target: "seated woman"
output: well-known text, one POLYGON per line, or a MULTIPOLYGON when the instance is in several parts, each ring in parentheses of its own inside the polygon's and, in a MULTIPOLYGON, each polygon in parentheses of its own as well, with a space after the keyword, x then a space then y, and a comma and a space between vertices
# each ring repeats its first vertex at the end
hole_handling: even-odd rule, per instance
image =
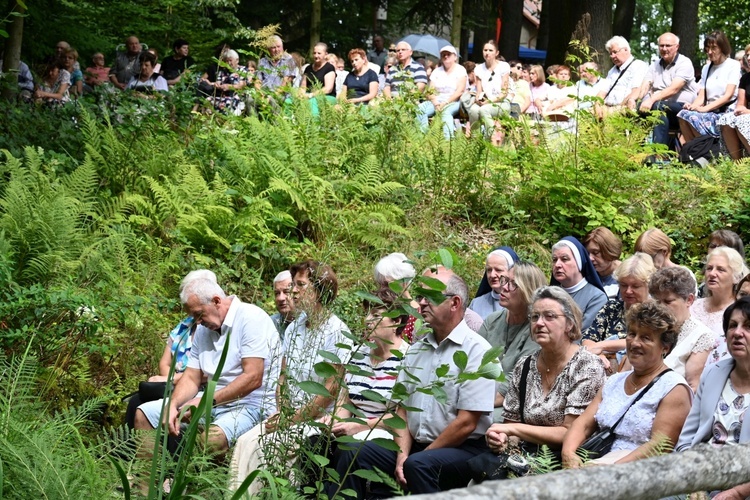
MULTIPOLYGON (((702 377, 690 411, 679 437, 675 450, 683 451, 702 443, 708 443, 719 447, 750 443, 750 425, 743 425, 743 419, 750 404, 750 330, 750 298, 744 297, 725 309, 723 320, 723 327, 726 333, 729 356, 719 362, 707 367, 702 377)), ((724 492, 723 498, 745 498, 750 496, 750 483, 744 483, 724 492)))
POLYGON ((698 299, 690 307, 691 314, 704 324, 716 334, 717 340, 713 350, 709 355, 708 363, 713 363, 728 355, 726 340, 723 335, 722 322, 724 310, 734 302, 735 296, 734 287, 743 277, 750 273, 741 256, 734 249, 722 246, 716 248, 710 252, 704 270, 704 277, 707 297, 698 299))
MULTIPOLYGON (((671 254, 672 246, 670 238, 664 232, 657 228, 650 228, 637 237, 635 244, 635 252, 643 252, 651 256, 656 269, 668 268, 677 266, 679 265, 671 261, 671 254)), ((695 280, 695 275, 686 267, 682 266, 690 272, 695 280)), ((697 292, 697 279, 696 281, 696 294, 697 292)))
MULTIPOLYGON (((714 249, 720 246, 725 246, 735 249, 744 260, 745 258, 744 244, 738 234, 733 231, 724 229, 720 229, 712 232, 709 236, 709 241, 707 251, 707 255, 714 249)), ((705 283, 701 283, 698 289, 698 298, 702 298, 707 295, 705 283)))
POLYGON ((618 285, 613 273, 621 263, 619 259, 622 253, 622 241, 616 236, 606 227, 597 227, 588 233, 584 238, 582 242, 589 254, 590 259, 604 287, 604 291, 610 299, 617 297, 619 290, 618 285))
POLYGON ((526 112, 531 117, 535 119, 541 117, 543 105, 551 86, 546 82, 546 78, 543 67, 540 65, 532 65, 529 70, 530 82, 531 103, 526 112))
POLYGON ((336 70, 333 64, 326 61, 328 45, 322 42, 318 42, 313 48, 313 62, 305 67, 300 84, 301 94, 305 97, 309 98, 313 114, 319 114, 316 96, 323 96, 332 103, 335 102, 336 91, 335 87, 336 75, 336 70))
MULTIPOLYGON (((374 267, 373 273, 375 283, 380 287, 385 288, 389 288, 391 282, 399 282, 402 289, 400 295, 404 298, 411 300, 411 306, 418 311, 418 303, 411 298, 409 287, 412 279, 416 276, 416 272, 408 257, 404 254, 399 252, 394 252, 382 258, 378 261, 374 267)), ((410 315, 403 331, 402 337, 410 343, 414 341, 416 317, 410 315)))
POLYGON ((735 299, 738 300, 743 297, 750 295, 750 273, 740 280, 735 287, 735 299))
POLYGON ((576 107, 576 103, 574 99, 570 97, 575 91, 573 86, 569 84, 571 77, 571 69, 566 65, 558 65, 553 76, 555 84, 549 89, 542 113, 547 118, 554 121, 568 121, 576 107))
POLYGON ((674 446, 690 409, 692 393, 684 378, 667 367, 663 359, 675 345, 677 334, 674 318, 667 308, 650 301, 632 307, 627 314, 627 352, 634 370, 615 374, 610 377, 583 414, 574 421, 563 441, 563 462, 566 467, 580 467, 583 463, 577 452, 579 446, 591 435, 600 429, 611 428, 624 415, 614 431, 616 438, 609 453, 595 459, 594 463, 625 463, 647 457, 666 444, 668 448, 674 446), (640 400, 633 401, 641 394, 640 400))
POLYGON ((417 120, 423 132, 428 132, 428 117, 439 115, 443 123, 443 133, 446 138, 450 138, 455 130, 454 118, 458 115, 459 107, 459 99, 465 90, 467 77, 465 68, 457 62, 458 57, 456 49, 449 45, 440 49, 441 65, 433 71, 429 78, 429 90, 427 94, 427 100, 419 104, 417 112, 417 120))
POLYGON ((70 74, 64 67, 63 61, 55 60, 46 66, 37 87, 34 93, 34 97, 37 102, 42 102, 50 106, 57 106, 65 103, 69 101, 70 74))
POLYGON ((552 275, 550 284, 554 286, 560 286, 573 297, 583 314, 582 327, 584 331, 592 325, 596 315, 607 301, 607 297, 594 267, 589 258, 588 253, 581 243, 575 238, 571 236, 566 236, 552 247, 552 275))
POLYGON ((216 81, 206 83, 214 89, 214 94, 207 97, 207 100, 213 105, 214 109, 219 111, 237 115, 241 114, 244 109, 245 105, 238 92, 245 88, 247 84, 247 69, 243 66, 239 66, 239 54, 235 51, 230 49, 222 53, 221 60, 224 64, 220 65, 216 72, 216 81))
POLYGON ((485 272, 474 299, 470 303, 469 308, 478 314, 484 320, 492 313, 500 311, 503 307, 499 305, 499 298, 502 290, 501 277, 506 273, 519 261, 519 257, 511 247, 502 246, 495 249, 486 256, 485 272))
POLYGON ((735 160, 739 160, 750 154, 750 112, 748 96, 748 92, 750 92, 750 73, 744 73, 740 79, 736 105, 734 111, 722 114, 719 118, 718 123, 724 142, 731 157, 735 160))
POLYGON ((651 278, 649 285, 649 292, 653 299, 668 308, 675 317, 678 334, 676 344, 664 362, 667 366, 686 379, 692 390, 696 391, 710 351, 714 346, 717 339, 715 334, 705 325, 693 317, 689 309, 695 300, 694 287, 694 281, 691 275, 686 269, 678 267, 660 269, 651 278))
POLYGON ((517 119, 525 113, 531 104, 531 89, 528 81, 523 78, 522 70, 523 66, 519 61, 511 61, 511 67, 509 89, 509 98, 511 102, 510 109, 510 117, 517 119))
POLYGON ((63 61, 66 71, 70 72, 71 83, 70 92, 76 97, 82 96, 83 90, 83 75, 77 64, 78 60, 78 52, 74 49, 71 48, 66 51, 63 56, 63 61))
POLYGON ((520 359, 513 370, 504 404, 505 422, 493 424, 486 433, 487 443, 492 451, 501 452, 510 444, 520 444, 528 451, 532 451, 540 445, 546 445, 553 449, 560 449, 564 436, 573 423, 585 410, 604 384, 606 377, 601 363, 597 357, 574 343, 580 338, 581 311, 570 295, 559 287, 549 286, 538 289, 533 295, 530 310, 531 334, 533 340, 540 345, 540 350, 525 358, 520 359), (525 393, 525 399, 521 399, 521 393, 525 393))
MULTIPOLYGON (((487 317, 478 333, 490 343, 492 347, 502 347, 503 350, 499 357, 503 371, 509 377, 520 358, 524 357, 538 350, 540 346, 531 339, 528 310, 532 296, 537 289, 543 287, 546 279, 542 271, 532 262, 519 261, 499 277, 500 285, 499 302, 503 308, 487 317)), ((504 399, 508 391, 508 378, 505 382, 497 382, 497 393, 495 399, 495 409, 493 421, 502 421, 504 399)))
POLYGON ((684 144, 701 135, 710 135, 719 139, 720 133, 718 125, 719 116, 726 111, 733 111, 741 74, 740 63, 731 58, 731 47, 729 41, 724 33, 720 31, 713 31, 704 40, 704 49, 710 61, 702 68, 700 82, 700 89, 697 96, 693 102, 685 105, 683 109, 677 114, 681 134, 680 143, 684 144))
POLYGON ((474 104, 468 108, 469 122, 472 130, 479 121, 484 127, 486 137, 490 136, 495 128, 494 119, 502 115, 507 115, 510 111, 510 102, 506 99, 508 95, 510 75, 510 67, 508 63, 500 59, 500 53, 494 40, 489 40, 484 44, 482 53, 485 62, 475 68, 476 80, 476 99, 474 104))
MULTIPOLYGON (((243 435, 237 440, 231 463, 233 488, 237 488, 252 471, 263 467, 271 469, 282 467, 287 470, 286 461, 280 458, 296 453, 299 440, 317 431, 317 428, 306 425, 330 412, 333 408, 350 350, 343 347, 351 344, 346 335, 351 335, 349 327, 328 309, 338 293, 338 281, 332 267, 320 262, 308 260, 292 266, 290 270, 293 280, 292 293, 296 311, 301 314, 287 327, 284 337, 284 354, 281 361, 282 371, 277 390, 277 413, 243 435), (316 395, 304 390, 302 383, 311 381, 323 385, 329 395, 316 395), (315 369, 317 363, 329 363, 337 373, 328 376, 319 374, 315 369), (321 353, 336 356, 343 364, 331 363, 321 353)), ((254 488, 261 488, 256 481, 254 488)))
POLYGON ((105 66, 105 57, 101 52, 97 52, 92 57, 93 66, 87 67, 84 73, 85 79, 85 83, 89 88, 85 90, 90 92, 94 88, 109 82, 108 74, 110 68, 105 66))
MULTIPOLYGON (((409 346, 402 337, 409 316, 405 314, 392 318, 387 314, 400 309, 398 296, 388 288, 382 288, 372 294, 381 302, 379 303, 363 300, 363 306, 367 314, 365 348, 359 351, 364 357, 353 356, 350 364, 356 369, 345 376, 345 386, 340 395, 333 418, 323 420, 332 422, 331 432, 334 437, 352 436, 356 439, 365 440, 376 438, 392 439, 384 420, 392 415, 391 394, 401 361, 409 346), (351 412, 350 407, 355 408, 365 416, 361 419, 365 423, 353 421, 360 419, 351 412), (374 402, 372 395, 366 392, 376 392, 383 400, 374 402)), ((336 469, 341 478, 345 475, 350 464, 340 460, 335 440, 331 445, 332 460, 331 467, 336 469)), ((338 488, 338 484, 328 486, 335 492, 338 488)))
POLYGON ((377 96, 379 83, 377 74, 371 69, 369 69, 365 52, 360 48, 351 49, 348 55, 352 66, 352 70, 346 77, 343 84, 339 98, 353 104, 362 104, 367 105, 377 96))
POLYGON ((627 311, 633 306, 647 300, 649 279, 656 270, 650 257, 643 253, 638 253, 625 260, 615 271, 620 295, 614 299, 610 299, 598 313, 591 327, 584 331, 582 344, 592 353, 600 356, 608 374, 618 371, 619 362, 615 354, 625 349, 625 342, 627 331, 625 316, 627 311))
POLYGON ((156 56, 149 52, 146 52, 141 55, 140 73, 132 78, 126 86, 126 90, 133 90, 140 93, 148 94, 152 94, 157 91, 165 92, 169 90, 167 82, 162 76, 155 72, 156 56))

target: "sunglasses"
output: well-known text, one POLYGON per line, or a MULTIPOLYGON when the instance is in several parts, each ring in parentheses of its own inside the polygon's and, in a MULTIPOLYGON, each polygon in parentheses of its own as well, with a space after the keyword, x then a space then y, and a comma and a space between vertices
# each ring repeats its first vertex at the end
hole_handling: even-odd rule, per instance
POLYGON ((492 71, 489 80, 488 78, 488 82, 491 82, 495 75, 495 73, 496 72, 492 71))

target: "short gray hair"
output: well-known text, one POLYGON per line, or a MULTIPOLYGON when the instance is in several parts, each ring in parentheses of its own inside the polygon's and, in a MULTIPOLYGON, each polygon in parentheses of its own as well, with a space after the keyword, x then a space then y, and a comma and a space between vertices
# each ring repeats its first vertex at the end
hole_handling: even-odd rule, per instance
POLYGON ((185 276, 181 282, 180 287, 180 292, 191 282, 198 279, 203 279, 211 281, 217 284, 217 278, 214 272, 207 269, 198 269, 190 272, 185 276))
POLYGON ((625 48, 629 51, 631 50, 629 43, 624 37, 620 36, 614 36, 605 43, 605 48, 608 52, 613 45, 617 45, 619 49, 625 48))
POLYGON ((274 284, 279 282, 288 280, 292 280, 292 276, 290 271, 288 270, 284 270, 276 275, 273 281, 274 284))
POLYGON ((186 304, 191 296, 196 296, 200 304, 207 304, 211 302, 214 297, 226 298, 226 295, 222 288, 214 281, 202 278, 190 281, 183 289, 180 294, 181 303, 186 304))
POLYGON ((568 333, 568 337, 571 341, 575 341, 581 338, 582 313, 580 308, 571 296, 563 288, 556 286, 546 286, 536 290, 532 297, 529 307, 529 315, 534 305, 537 301, 544 299, 550 299, 558 302, 561 306, 565 317, 571 323, 572 327, 568 333))
POLYGON ((387 285, 387 283, 406 279, 411 280, 416 275, 416 271, 405 254, 398 252, 394 252, 380 259, 376 264, 374 268, 374 280, 381 285, 387 285))
POLYGON ((713 256, 723 256, 727 261, 732 273, 734 284, 738 283, 743 277, 750 273, 750 271, 739 253, 733 248, 726 246, 720 246, 715 248, 708 254, 706 262, 707 264, 713 256))
POLYGON ((230 49, 223 53, 223 59, 227 61, 234 60, 239 60, 239 56, 237 52, 232 49, 230 49))
POLYGON ((465 312, 469 304, 469 295, 468 288, 465 282, 461 277, 454 273, 448 280, 444 293, 460 297, 462 308, 465 312))

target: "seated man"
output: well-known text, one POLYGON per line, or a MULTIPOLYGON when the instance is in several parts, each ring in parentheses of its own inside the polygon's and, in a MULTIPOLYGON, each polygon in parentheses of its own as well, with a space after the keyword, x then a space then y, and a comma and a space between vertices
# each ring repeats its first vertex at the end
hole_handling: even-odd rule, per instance
MULTIPOLYGON (((358 450, 342 451, 339 460, 354 461, 350 471, 379 469, 386 472, 394 471, 396 480, 410 492, 416 494, 437 492, 466 485, 469 480, 468 459, 488 450, 484 436, 491 423, 495 382, 487 378, 457 382, 455 377, 460 371, 453 361, 455 353, 462 351, 467 357, 466 372, 473 372, 477 370, 485 353, 490 349, 490 343, 469 329, 463 320, 465 307, 468 303, 468 292, 465 282, 451 271, 441 267, 423 273, 447 285, 441 293, 444 299, 439 305, 423 297, 418 297, 420 312, 433 331, 412 345, 403 360, 404 370, 398 373, 398 383, 403 384, 409 396, 404 402, 405 407, 422 409, 419 411, 408 411, 401 407, 397 410, 400 417, 408 423, 406 428, 396 430, 396 442, 400 448, 399 452, 389 451, 372 442, 354 445, 358 450), (447 397, 447 403, 441 403, 433 396, 419 391, 430 386, 438 379, 435 367, 449 366, 448 376, 440 378, 447 397)), ((354 490, 358 499, 365 496, 366 480, 351 473, 344 478, 341 486, 334 483, 328 485, 327 492, 331 498, 345 490, 354 490)), ((392 494, 382 483, 371 485, 373 496, 386 497, 392 494)))
POLYGON ((661 118, 662 122, 653 129, 653 142, 669 146, 669 129, 679 130, 677 114, 683 108, 684 104, 693 102, 697 94, 698 86, 695 80, 695 72, 691 60, 686 56, 679 54, 679 38, 671 33, 664 33, 658 39, 658 47, 661 58, 650 66, 639 91, 638 99, 641 100, 639 107, 640 113, 647 114, 654 110, 662 111, 666 114, 661 118))
POLYGON ((636 59, 632 56, 628 41, 620 36, 615 36, 604 45, 613 63, 612 67, 607 74, 605 88, 599 92, 598 96, 604 100, 604 107, 598 106, 597 113, 600 117, 606 114, 626 109, 635 109, 636 99, 642 83, 649 66, 644 62, 636 59))
POLYGON ((109 76, 110 82, 120 90, 124 90, 133 77, 138 75, 140 68, 140 58, 142 51, 142 46, 137 37, 131 36, 126 39, 126 52, 117 52, 115 63, 110 69, 109 76))
POLYGON ((274 278, 273 285, 275 306, 277 310, 271 317, 278 331, 283 342, 285 330, 294 319, 294 304, 292 298, 292 276, 289 270, 285 270, 280 273, 274 278))
POLYGON ((161 422, 168 426, 170 435, 178 436, 181 430, 180 410, 198 405, 202 396, 200 389, 203 378, 212 379, 225 347, 229 350, 213 397, 212 418, 208 433, 208 441, 213 451, 223 452, 233 445, 237 438, 255 425, 265 416, 276 411, 273 385, 278 378, 278 363, 272 362, 279 349, 279 337, 270 317, 257 306, 241 302, 235 295, 227 297, 219 285, 207 279, 197 279, 187 284, 179 296, 186 310, 198 325, 194 337, 187 368, 175 388, 164 415, 160 415, 162 400, 145 403, 136 410, 135 429, 154 429, 161 422))
POLYGON ((387 99, 398 95, 411 86, 415 87, 418 92, 423 92, 428 82, 428 77, 423 65, 412 59, 413 51, 409 43, 403 41, 398 43, 396 50, 396 57, 399 65, 391 67, 386 76, 385 85, 383 89, 383 94, 387 99))

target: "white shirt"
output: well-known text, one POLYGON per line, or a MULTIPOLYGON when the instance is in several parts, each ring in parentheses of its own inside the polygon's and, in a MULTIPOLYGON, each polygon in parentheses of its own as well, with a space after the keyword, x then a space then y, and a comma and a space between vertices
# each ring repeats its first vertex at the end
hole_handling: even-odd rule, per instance
POLYGON ((482 81, 482 91, 486 94, 489 99, 494 101, 502 92, 502 82, 505 75, 510 75, 510 67, 508 63, 504 61, 499 61, 495 69, 490 71, 487 67, 485 62, 475 67, 475 75, 482 81))
MULTIPOLYGON (((430 80, 431 86, 437 90, 436 101, 440 104, 447 102, 450 97, 459 87, 459 81, 462 77, 466 79, 467 75, 465 68, 455 62, 450 72, 446 72, 442 66, 437 68, 431 73, 430 80)), ((465 89, 462 85, 461 90, 465 89)))
POLYGON ((631 93, 633 89, 639 88, 648 70, 648 66, 645 62, 634 59, 632 56, 619 67, 613 66, 609 71, 606 78, 607 83, 606 88, 608 90, 614 85, 614 87, 605 98, 605 104, 609 106, 614 106, 622 104, 624 99, 631 93), (617 80, 623 70, 625 73, 617 80))
MULTIPOLYGON (((739 80, 741 76, 741 66, 739 62, 728 57, 722 64, 712 66, 710 75, 707 75, 711 63, 707 64, 702 68, 700 86, 705 87, 706 98, 706 102, 709 103, 721 97, 725 92, 728 85, 734 85, 733 99, 737 97, 738 91, 739 80)), ((696 103, 702 106, 703 103, 696 103)), ((734 108, 733 104, 730 109, 734 108)))

